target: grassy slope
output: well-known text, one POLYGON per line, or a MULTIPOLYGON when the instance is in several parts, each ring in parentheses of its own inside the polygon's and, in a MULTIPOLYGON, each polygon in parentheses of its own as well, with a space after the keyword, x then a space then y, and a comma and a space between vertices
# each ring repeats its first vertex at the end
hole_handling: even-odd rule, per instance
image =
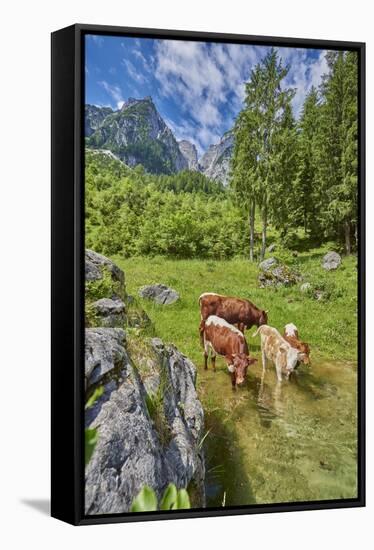
MULTIPOLYGON (((328 286, 333 292, 331 299, 325 302, 320 302, 301 293, 298 286, 279 289, 259 289, 257 282, 258 266, 243 259, 224 261, 182 260, 171 260, 159 257, 122 259, 118 257, 112 258, 125 270, 127 291, 136 296, 139 287, 146 284, 162 282, 176 289, 180 294, 181 300, 170 306, 158 306, 146 300, 142 300, 142 305, 154 322, 157 335, 166 341, 174 344, 184 353, 200 366, 202 357, 198 337, 199 312, 198 297, 203 292, 210 291, 247 298, 260 307, 269 310, 269 324, 282 330, 286 323, 293 322, 298 326, 301 337, 311 345, 312 356, 322 356, 329 359, 356 360, 357 356, 356 338, 357 339, 356 260, 354 256, 343 259, 342 265, 337 271, 327 272, 321 268, 321 258, 328 248, 311 250, 300 254, 296 258, 287 257, 287 263, 300 270, 304 277, 304 281, 312 280, 328 286)), ((256 353, 258 357, 258 342, 250 339, 253 329, 247 335, 249 345, 256 343, 256 353)))

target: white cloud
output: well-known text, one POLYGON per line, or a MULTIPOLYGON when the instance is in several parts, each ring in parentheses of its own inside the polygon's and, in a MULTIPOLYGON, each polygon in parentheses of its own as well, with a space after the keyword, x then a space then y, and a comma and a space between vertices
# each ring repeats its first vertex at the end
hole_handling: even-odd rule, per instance
POLYGON ((120 87, 116 85, 110 85, 108 82, 104 81, 99 81, 98 83, 102 86, 109 96, 115 101, 116 105, 116 106, 119 110, 123 105, 124 101, 120 87))
POLYGON ((145 76, 140 72, 139 72, 131 61, 125 58, 122 60, 124 67, 125 65, 128 74, 132 79, 141 84, 145 84, 146 80, 145 76))
POLYGON ((227 44, 210 44, 198 42, 160 40, 155 42, 155 76, 160 86, 160 92, 164 97, 173 98, 185 114, 192 118, 196 126, 195 131, 199 144, 199 150, 215 141, 228 129, 227 124, 231 123, 233 114, 240 110, 244 95, 244 82, 249 76, 251 67, 260 59, 260 49, 250 46, 227 44))
POLYGON ((286 64, 290 64, 290 70, 285 80, 285 85, 294 88, 296 92, 292 104, 294 113, 297 118, 300 115, 303 103, 312 86, 318 88, 322 80, 322 75, 326 73, 328 69, 325 57, 326 51, 320 51, 317 60, 312 60, 308 55, 308 50, 299 48, 281 48, 279 51, 280 56, 286 64))

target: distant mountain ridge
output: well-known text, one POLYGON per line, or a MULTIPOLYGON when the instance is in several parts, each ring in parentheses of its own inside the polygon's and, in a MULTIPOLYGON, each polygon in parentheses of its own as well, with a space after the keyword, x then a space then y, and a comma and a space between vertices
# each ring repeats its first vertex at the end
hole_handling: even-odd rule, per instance
POLYGON ((142 99, 129 98, 119 110, 115 111, 108 107, 100 107, 93 105, 85 105, 85 127, 86 147, 94 149, 100 149, 109 151, 130 167, 141 163, 148 172, 158 174, 170 174, 186 170, 200 171, 210 178, 227 184, 229 164, 232 153, 233 143, 233 136, 231 132, 226 133, 218 144, 212 145, 199 161, 196 146, 187 140, 177 141, 173 133, 159 114, 151 97, 148 96, 142 99))

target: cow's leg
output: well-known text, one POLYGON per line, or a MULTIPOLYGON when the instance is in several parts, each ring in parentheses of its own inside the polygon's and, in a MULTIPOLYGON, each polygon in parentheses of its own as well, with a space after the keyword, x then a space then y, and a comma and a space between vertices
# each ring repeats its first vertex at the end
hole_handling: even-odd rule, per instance
POLYGON ((276 361, 276 370, 277 378, 279 382, 282 382, 282 368, 278 361, 277 363, 276 361))
POLYGON ((231 372, 231 377, 232 389, 235 390, 236 390, 236 382, 235 371, 233 372, 231 372))
POLYGON ((212 355, 211 359, 213 371, 215 372, 216 370, 216 358, 215 354, 214 356, 212 355))
POLYGON ((213 370, 216 371, 216 353, 214 349, 215 348, 212 348, 211 353, 211 362, 213 370))
POLYGON ((262 364, 263 372, 265 372, 266 368, 266 356, 265 351, 266 350, 262 349, 262 364))
POLYGON ((205 321, 202 319, 201 319, 199 327, 199 333, 200 341, 203 348, 204 346, 204 335, 205 321))
POLYGON ((208 364, 209 348, 209 344, 205 339, 204 334, 203 336, 204 354, 204 369, 207 370, 208 368, 208 364))

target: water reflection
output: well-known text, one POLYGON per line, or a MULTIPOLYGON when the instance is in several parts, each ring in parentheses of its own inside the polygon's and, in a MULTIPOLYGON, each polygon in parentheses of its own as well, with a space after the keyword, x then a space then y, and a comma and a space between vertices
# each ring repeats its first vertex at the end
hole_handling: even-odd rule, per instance
POLYGON ((284 405, 282 399, 282 383, 278 381, 276 382, 275 387, 265 383, 265 372, 263 371, 261 376, 257 398, 257 406, 261 424, 263 427, 270 428, 272 422, 275 418, 280 417, 284 414, 284 405))

